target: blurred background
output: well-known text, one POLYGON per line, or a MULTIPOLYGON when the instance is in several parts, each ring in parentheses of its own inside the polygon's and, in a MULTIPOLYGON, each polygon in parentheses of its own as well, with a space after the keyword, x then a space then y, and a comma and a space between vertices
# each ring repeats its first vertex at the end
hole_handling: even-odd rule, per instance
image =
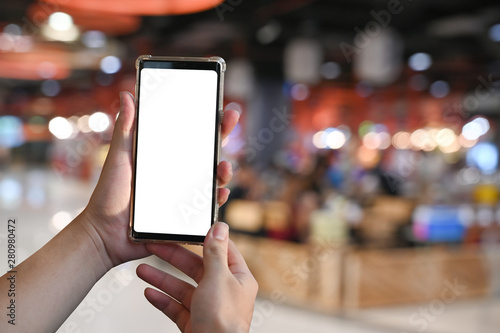
MULTIPOLYGON (((19 0, 0 2, 0 216, 5 222, 10 216, 19 219, 18 252, 21 261, 45 244, 85 207, 102 168, 119 106, 118 91, 133 91, 135 82, 134 62, 138 55, 221 56, 227 61, 224 107, 240 112, 242 121, 223 144, 224 159, 232 161, 234 169, 230 200, 221 210, 222 218, 230 224, 233 237, 261 286, 252 328, 253 332, 497 332, 500 325, 500 205, 499 201, 500 87, 500 6, 497 1, 440 0, 278 0, 274 1, 216 0, 47 0, 41 1, 19 0)), ((134 268, 142 261, 173 271, 154 257, 116 267, 100 281, 58 332, 135 332, 142 329, 176 331, 175 326, 142 297, 143 283, 136 278, 134 268)), ((0 242, 5 245, 7 229, 0 231, 0 242)), ((162 141, 154 149, 164 155, 162 141)), ((196 154, 196 146, 185 153, 196 154)))

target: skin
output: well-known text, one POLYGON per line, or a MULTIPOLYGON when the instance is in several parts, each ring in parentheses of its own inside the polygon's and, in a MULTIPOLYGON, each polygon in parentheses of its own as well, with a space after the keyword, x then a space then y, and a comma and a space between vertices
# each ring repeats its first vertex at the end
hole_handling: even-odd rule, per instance
POLYGON ((253 311, 253 307, 258 287, 243 258, 233 242, 229 240, 227 223, 217 222, 207 234, 203 250, 203 258, 176 244, 164 246, 152 243, 147 246, 150 251, 179 269, 193 279, 199 285, 195 287, 167 273, 161 271, 147 264, 141 264, 137 269, 138 276, 165 293, 149 288, 145 290, 145 295, 148 301, 174 321, 182 332, 249 332, 253 311))
MULTIPOLYGON (((129 209, 132 169, 132 144, 135 113, 134 100, 130 93, 122 92, 120 96, 122 108, 116 123, 109 152, 98 183, 84 211, 41 249, 17 266, 16 287, 16 302, 19 306, 18 320, 15 327, 7 323, 7 317, 0 321, 0 332, 55 332, 75 309, 98 280, 111 268, 124 262, 145 257, 167 245, 154 246, 150 249, 148 245, 131 243, 128 238, 129 209)), ((234 111, 225 111, 222 125, 222 138, 226 137, 236 125, 239 115, 234 111)), ((218 167, 217 174, 220 186, 225 186, 232 177, 231 165, 226 162, 221 162, 218 167)), ((0 304, 9 304, 8 290, 10 285, 7 274, 0 278, 0 304)), ((230 190, 219 188, 219 205, 223 204, 227 199, 230 190)), ((219 284, 214 275, 209 275, 213 281, 205 284, 219 284)), ((200 265, 200 261, 193 258, 195 265, 200 265)), ((228 273, 221 268, 221 276, 228 273)))

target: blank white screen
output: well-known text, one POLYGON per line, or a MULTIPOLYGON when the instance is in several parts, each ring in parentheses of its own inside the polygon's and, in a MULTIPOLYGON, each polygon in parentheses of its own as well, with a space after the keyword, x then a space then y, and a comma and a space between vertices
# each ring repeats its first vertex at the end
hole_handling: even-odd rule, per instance
POLYGON ((211 225, 214 151, 216 122, 217 73, 211 70, 166 69, 145 68, 141 70, 137 151, 136 158, 134 228, 136 232, 179 234, 205 236, 211 225))

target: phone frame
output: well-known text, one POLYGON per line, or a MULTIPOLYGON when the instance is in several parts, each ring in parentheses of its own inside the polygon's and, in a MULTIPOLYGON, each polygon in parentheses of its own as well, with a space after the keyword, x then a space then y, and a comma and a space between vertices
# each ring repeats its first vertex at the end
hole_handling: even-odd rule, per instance
POLYGON ((137 149, 139 116, 140 84, 141 70, 144 68, 158 68, 215 70, 218 75, 216 109, 214 113, 216 120, 214 151, 213 182, 212 211, 210 224, 212 225, 218 220, 218 193, 217 166, 220 162, 221 148, 221 127, 223 112, 223 85, 226 66, 224 59, 220 57, 179 57, 161 56, 141 55, 136 59, 135 112, 135 119, 132 156, 132 175, 130 205, 130 213, 129 238, 135 242, 159 242, 193 244, 203 244, 205 236, 182 234, 167 234, 138 232, 134 230, 135 193, 137 157, 137 149), (169 63, 169 67, 160 67, 169 63))

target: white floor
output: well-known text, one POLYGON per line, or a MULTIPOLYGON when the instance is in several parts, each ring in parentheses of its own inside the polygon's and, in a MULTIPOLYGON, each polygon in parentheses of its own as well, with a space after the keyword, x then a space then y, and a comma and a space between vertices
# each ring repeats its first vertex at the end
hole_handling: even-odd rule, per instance
MULTIPOLYGON (((335 316, 316 313, 305 309, 274 304, 265 299, 258 299, 256 304, 252 332, 321 332, 364 333, 393 332, 402 333, 419 332, 442 333, 487 333, 500 331, 500 299, 482 299, 450 304, 443 308, 436 309, 425 317, 414 315, 433 305, 428 304, 371 309, 347 313, 335 316)), ((24 259, 52 238, 58 231, 65 216, 74 217, 87 202, 93 189, 93 183, 84 183, 71 179, 60 179, 52 172, 44 170, 27 170, 23 168, 0 172, 0 244, 5 244, 6 234, 5 220, 10 217, 16 217, 19 225, 17 236, 19 248, 19 259, 24 259)), ((146 259, 125 264, 112 270, 98 282, 86 298, 58 331, 58 333, 75 332, 85 333, 116 332, 128 333, 145 332, 177 332, 178 330, 172 322, 148 303, 143 296, 143 291, 146 285, 135 276, 135 269, 140 262, 147 262, 172 272, 172 268, 153 257, 146 259)), ((1 273, 7 271, 6 261, 0 260, 1 273)), ((0 258, 6 258, 5 246, 0 247, 0 258)))

